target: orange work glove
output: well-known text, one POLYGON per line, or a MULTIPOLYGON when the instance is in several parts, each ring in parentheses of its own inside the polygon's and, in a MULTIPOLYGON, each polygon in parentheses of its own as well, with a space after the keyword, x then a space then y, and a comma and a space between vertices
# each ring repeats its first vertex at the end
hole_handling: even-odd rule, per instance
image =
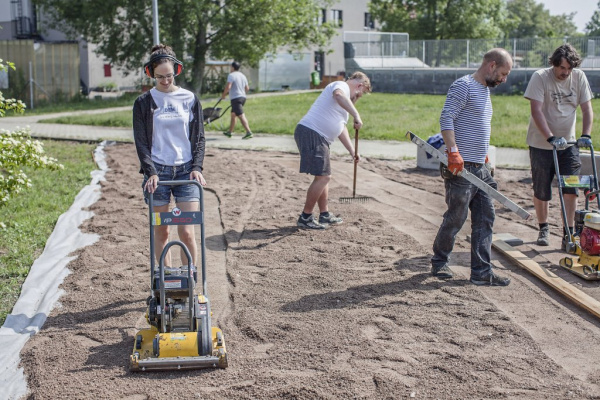
POLYGON ((459 152, 457 147, 454 146, 447 150, 448 156, 448 168, 453 175, 456 175, 464 169, 464 162, 462 157, 459 152))

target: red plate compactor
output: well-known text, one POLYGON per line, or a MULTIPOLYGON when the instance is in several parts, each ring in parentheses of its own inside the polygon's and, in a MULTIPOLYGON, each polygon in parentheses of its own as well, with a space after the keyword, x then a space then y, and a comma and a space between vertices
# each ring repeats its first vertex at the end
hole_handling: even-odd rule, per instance
POLYGON ((221 329, 211 326, 211 315, 210 304, 207 293, 203 192, 202 186, 197 181, 161 181, 159 185, 177 185, 194 184, 198 186, 200 194, 199 199, 200 211, 192 212, 184 212, 177 208, 161 213, 153 213, 153 195, 149 194, 150 252, 150 280, 151 291, 147 303, 146 319, 150 327, 137 332, 130 360, 130 370, 135 371, 174 370, 209 368, 226 368, 228 364, 224 338, 221 329), (155 268, 154 251, 154 225, 200 225, 200 241, 202 286, 199 294, 194 293, 197 274, 188 248, 180 241, 171 241, 165 247, 160 257, 158 269, 155 268), (165 268, 164 263, 165 257, 171 246, 179 246, 188 258, 188 265, 180 268, 165 268))
MULTIPOLYGON (((559 265, 569 271, 586 280, 600 280, 600 193, 593 146, 590 146, 590 156, 593 175, 580 175, 564 176, 560 175, 556 148, 553 148, 554 161, 559 190, 559 196, 564 227, 568 227, 567 218, 562 188, 573 187, 583 189, 585 196, 585 209, 575 211, 575 221, 574 232, 564 232, 565 251, 578 256, 577 260, 571 257, 565 257, 560 260, 559 265), (590 209, 590 203, 596 201, 598 208, 594 210, 590 209)), ((576 142, 569 142, 569 144, 576 144, 576 142)))

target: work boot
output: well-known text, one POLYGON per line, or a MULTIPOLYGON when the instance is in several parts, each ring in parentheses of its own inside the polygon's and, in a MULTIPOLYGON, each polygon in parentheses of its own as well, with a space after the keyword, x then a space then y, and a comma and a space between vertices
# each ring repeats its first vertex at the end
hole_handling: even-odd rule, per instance
POLYGON ((431 270, 431 274, 436 277, 440 279, 449 279, 453 277, 453 273, 450 268, 446 265, 442 265, 444 266, 438 267, 432 266, 431 270))
POLYGON ((510 283, 510 278, 502 277, 497 275, 492 272, 488 276, 477 278, 471 277, 470 282, 476 285, 481 286, 508 286, 510 283))
POLYGON ((549 246, 549 227, 547 226, 540 229, 537 241, 537 245, 544 246, 549 246))

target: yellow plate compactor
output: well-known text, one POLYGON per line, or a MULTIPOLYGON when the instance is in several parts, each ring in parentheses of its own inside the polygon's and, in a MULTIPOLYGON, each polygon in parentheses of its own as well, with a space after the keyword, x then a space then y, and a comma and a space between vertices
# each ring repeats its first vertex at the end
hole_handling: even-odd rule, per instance
POLYGON ((173 370, 209 368, 226 368, 228 364, 225 343, 222 332, 218 327, 211 327, 211 314, 210 304, 207 294, 203 193, 201 185, 195 181, 161 181, 159 185, 177 185, 194 184, 198 186, 200 211, 192 212, 184 212, 177 208, 167 212, 153 213, 153 195, 149 194, 150 252, 151 294, 147 301, 146 319, 150 327, 137 332, 130 360, 130 370, 135 371, 173 370), (200 225, 200 239, 202 291, 197 295, 194 290, 197 274, 187 247, 181 241, 171 241, 165 247, 160 257, 158 269, 155 268, 154 253, 154 225, 200 225), (164 257, 172 246, 180 246, 188 260, 188 265, 180 268, 164 268, 164 257))

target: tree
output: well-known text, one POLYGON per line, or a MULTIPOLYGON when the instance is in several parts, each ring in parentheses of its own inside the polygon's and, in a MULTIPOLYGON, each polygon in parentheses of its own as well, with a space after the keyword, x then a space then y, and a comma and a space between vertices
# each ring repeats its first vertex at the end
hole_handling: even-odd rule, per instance
MULTIPOLYGON (((32 140, 28 129, 20 128, 14 131, 0 130, 0 207, 4 205, 9 199, 20 192, 25 188, 31 186, 30 180, 21 168, 27 166, 36 168, 59 169, 64 167, 54 159, 45 155, 42 143, 36 140, 32 140)), ((16 113, 24 113, 25 105, 22 101, 13 99, 5 99, 0 91, 0 117, 4 117, 7 110, 11 110, 16 113)), ((8 68, 15 69, 14 64, 0 59, 0 71, 6 71, 8 68)), ((4 224, 0 222, 0 228, 4 228, 4 224)))
POLYGON ((600 0, 597 5, 597 9, 593 14, 589 22, 587 23, 585 28, 587 35, 592 36, 600 36, 600 0))
POLYGON ((382 24, 382 30, 390 32, 408 32, 412 39, 459 39, 496 38, 501 34, 500 23, 504 18, 504 0, 372 0, 370 4, 370 11, 382 24))
MULTIPOLYGON (((159 21, 161 42, 171 46, 184 63, 186 86, 197 92, 201 87, 204 68, 209 57, 213 59, 234 59, 255 67, 267 53, 274 53, 284 45, 290 52, 312 46, 324 47, 335 32, 333 25, 318 23, 322 7, 332 0, 310 0, 300 1, 278 0, 160 0, 158 4, 159 21)), ((144 61, 148 59, 149 51, 153 43, 151 0, 82 1, 78 0, 34 0, 48 18, 49 27, 57 28, 74 38, 80 35, 87 41, 99 45, 98 51, 111 63, 129 70, 141 70, 144 61)))
POLYGON ((507 17, 503 25, 503 29, 506 37, 515 38, 548 37, 555 37, 574 36, 577 32, 577 28, 573 20, 575 13, 557 15, 552 16, 542 3, 538 3, 534 0, 508 0, 506 4, 507 13, 507 17))

